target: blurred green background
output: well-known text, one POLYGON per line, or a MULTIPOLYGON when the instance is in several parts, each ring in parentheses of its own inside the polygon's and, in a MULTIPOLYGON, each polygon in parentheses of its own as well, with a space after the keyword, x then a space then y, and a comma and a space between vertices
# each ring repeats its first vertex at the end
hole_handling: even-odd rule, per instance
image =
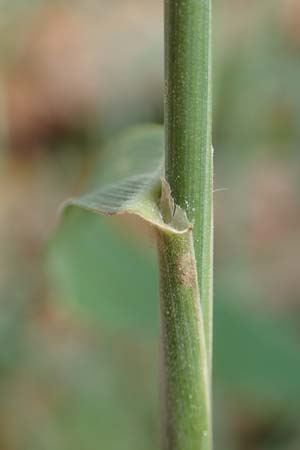
MULTIPOLYGON (((163 46, 162 1, 113 0, 0 0, 0 247, 0 450, 151 450, 159 448, 160 436, 157 273, 154 250, 139 225, 132 233, 128 223, 77 212, 59 222, 58 209, 64 199, 83 191, 99 177, 105 176, 101 158, 107 141, 130 125, 149 122, 163 123, 163 46)), ((300 287, 299 264, 300 236, 300 122, 300 5, 298 0, 214 0, 214 139, 216 172, 215 181, 215 310, 214 405, 216 450, 298 450, 300 446, 300 287)))

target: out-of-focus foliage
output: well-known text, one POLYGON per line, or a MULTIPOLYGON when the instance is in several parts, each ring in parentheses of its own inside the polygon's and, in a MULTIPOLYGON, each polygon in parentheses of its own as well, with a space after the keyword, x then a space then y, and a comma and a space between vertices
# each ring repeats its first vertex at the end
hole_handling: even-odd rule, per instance
MULTIPOLYGON (((133 122, 162 121, 162 3, 132 0, 63 2, 1 0, 0 5, 0 195, 1 203, 0 226, 0 450, 96 450, 148 450, 159 447, 158 365, 158 309, 156 262, 150 240, 143 240, 145 230, 141 225, 83 214, 71 215, 57 227, 57 210, 63 200, 97 185, 107 175, 102 142, 115 131, 133 122), (138 289, 133 288, 133 277, 138 280, 138 289)), ((235 450, 298 450, 300 445, 299 402, 299 309, 300 281, 298 268, 300 237, 299 136, 300 14, 298 0, 217 1, 214 6, 214 144, 216 152, 216 188, 229 189, 215 193, 216 217, 215 372, 216 448, 235 450)))
MULTIPOLYGON (((102 219, 84 214, 79 217, 71 214, 57 236, 50 253, 50 263, 54 277, 59 281, 60 294, 56 298, 72 299, 72 306, 91 318, 92 323, 99 323, 102 328, 112 330, 116 333, 130 333, 133 337, 138 333, 140 340, 157 334, 157 276, 155 268, 155 258, 150 252, 146 259, 145 250, 132 244, 128 248, 128 238, 120 230, 125 223, 113 224, 112 230, 108 219, 102 219), (135 296, 132 290, 137 279, 135 296)), ((266 310, 252 311, 246 302, 246 310, 242 306, 248 299, 248 292, 239 292, 241 304, 234 305, 230 296, 236 297, 236 293, 231 285, 220 280, 217 284, 215 304, 215 380, 218 390, 231 396, 227 401, 228 407, 239 401, 256 414, 269 417, 270 421, 274 420, 275 427, 278 414, 298 416, 300 413, 298 399, 300 392, 299 378, 300 360, 298 351, 299 337, 282 318, 270 318, 266 310)))

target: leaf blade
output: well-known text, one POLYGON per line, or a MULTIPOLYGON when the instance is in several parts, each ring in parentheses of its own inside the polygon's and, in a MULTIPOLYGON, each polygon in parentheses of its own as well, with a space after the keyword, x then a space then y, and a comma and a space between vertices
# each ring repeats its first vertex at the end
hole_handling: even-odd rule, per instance
POLYGON ((120 137, 108 144, 104 152, 107 156, 106 161, 101 169, 99 178, 98 189, 84 195, 70 199, 63 206, 63 211, 73 206, 98 214, 109 216, 113 215, 130 214, 138 216, 154 227, 169 233, 182 234, 189 230, 190 226, 184 213, 179 207, 175 209, 172 219, 167 224, 161 213, 160 198, 162 193, 170 197, 170 190, 166 190, 166 182, 161 176, 163 172, 162 156, 163 152, 163 127, 149 125, 149 126, 136 127, 124 133, 120 137), (101 172, 105 174, 103 178, 101 172))

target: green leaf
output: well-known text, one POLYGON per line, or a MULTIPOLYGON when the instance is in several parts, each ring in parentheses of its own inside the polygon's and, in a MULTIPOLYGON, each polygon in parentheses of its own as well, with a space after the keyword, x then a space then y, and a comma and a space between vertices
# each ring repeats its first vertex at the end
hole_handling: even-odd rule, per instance
POLYGON ((214 368, 217 382, 230 391, 242 396, 246 393, 249 399, 263 398, 266 406, 271 402, 286 404, 291 409, 295 407, 299 411, 299 404, 298 400, 300 393, 299 375, 300 371, 299 336, 287 320, 276 316, 268 317, 264 310, 254 311, 233 301, 229 297, 228 287, 227 292, 217 291, 217 297, 215 315, 215 349, 214 368))
POLYGON ((82 210, 74 208, 71 214, 65 217, 49 247, 47 255, 47 266, 52 288, 52 296, 59 305, 76 316, 89 320, 90 325, 117 335, 121 333, 133 335, 139 340, 143 340, 148 336, 155 336, 158 328, 157 319, 157 289, 158 285, 156 263, 153 249, 140 244, 137 240, 131 238, 130 233, 122 232, 120 227, 112 226, 111 219, 100 217, 82 210))
POLYGON ((107 143, 103 149, 99 158, 94 162, 91 175, 90 174, 87 190, 89 191, 102 188, 113 183, 141 174, 152 174, 158 170, 162 165, 164 148, 164 130, 161 125, 148 124, 147 125, 137 126, 129 128, 107 143))
POLYGON ((162 177, 160 179, 155 172, 152 174, 145 174, 132 177, 108 186, 104 188, 81 197, 69 200, 65 205, 65 209, 74 206, 99 214, 106 215, 130 214, 138 216, 153 226, 169 233, 181 234, 187 232, 190 226, 183 211, 178 206, 169 224, 165 222, 160 209, 160 200, 161 194, 166 182, 161 183, 162 177))
POLYGON ((140 128, 137 127, 122 135, 106 147, 99 176, 99 188, 90 193, 80 197, 69 200, 64 206, 65 210, 73 206, 104 215, 132 214, 138 216, 155 227, 170 233, 180 234, 188 231, 190 227, 184 212, 178 207, 172 211, 167 223, 162 215, 160 201, 162 197, 165 207, 167 203, 172 204, 170 189, 163 177, 163 165, 162 160, 163 138, 162 127, 154 126, 144 126, 140 128))

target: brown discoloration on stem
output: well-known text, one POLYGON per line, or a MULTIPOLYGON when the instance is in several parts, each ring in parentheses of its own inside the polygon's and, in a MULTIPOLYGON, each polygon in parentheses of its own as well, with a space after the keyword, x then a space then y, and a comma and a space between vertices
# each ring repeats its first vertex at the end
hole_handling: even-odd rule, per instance
POLYGON ((194 289, 197 289, 197 273, 195 265, 195 261, 191 253, 187 253, 182 255, 181 255, 177 262, 177 268, 179 276, 179 280, 183 285, 187 287, 189 286, 194 289))

